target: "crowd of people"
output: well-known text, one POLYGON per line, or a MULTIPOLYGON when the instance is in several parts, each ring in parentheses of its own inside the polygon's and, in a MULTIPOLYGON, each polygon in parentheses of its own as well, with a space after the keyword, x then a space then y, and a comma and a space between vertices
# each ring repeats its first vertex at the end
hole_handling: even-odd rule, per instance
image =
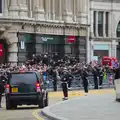
POLYGON ((54 91, 57 91, 57 82, 60 81, 61 81, 61 85, 63 90, 64 95, 64 99, 68 99, 68 88, 72 87, 71 86, 71 84, 75 74, 79 74, 81 77, 84 89, 86 96, 88 92, 88 75, 92 73, 94 77, 94 89, 102 88, 103 80, 104 77, 106 73, 115 74, 115 77, 118 77, 119 73, 118 68, 117 69, 113 68, 110 68, 108 65, 104 66, 103 66, 99 63, 94 63, 94 65, 91 61, 89 64, 84 62, 80 63, 78 59, 79 58, 71 57, 67 55, 61 58, 60 58, 58 54, 54 54, 52 57, 47 54, 41 55, 34 55, 33 53, 31 61, 30 59, 20 65, 16 66, 17 65, 13 66, 10 64, 4 64, 0 65, 0 98, 4 90, 3 83, 5 83, 1 80, 5 80, 9 79, 9 78, 11 71, 17 71, 21 70, 30 71, 37 71, 44 75, 43 72, 48 77, 45 77, 49 79, 48 75, 53 77, 53 87, 54 91))

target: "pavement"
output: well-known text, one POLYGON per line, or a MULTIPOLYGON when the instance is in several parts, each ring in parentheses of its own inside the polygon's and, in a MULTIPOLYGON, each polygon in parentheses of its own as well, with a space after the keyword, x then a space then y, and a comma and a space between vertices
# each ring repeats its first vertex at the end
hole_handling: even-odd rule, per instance
MULTIPOLYGON (((118 120, 120 117, 120 103, 116 102, 115 99, 115 93, 114 89, 104 89, 102 90, 91 90, 88 95, 89 96, 84 96, 84 92, 82 91, 73 91, 69 92, 69 95, 71 99, 67 101, 62 101, 55 104, 47 107, 42 110, 42 114, 48 118, 52 120, 102 120, 118 120), (76 95, 77 98, 75 98, 76 95), (73 97, 74 96, 74 99, 73 97)), ((62 93, 58 93, 60 92, 52 94, 52 98, 54 96, 58 97, 62 97, 62 93)), ((41 116, 40 112, 39 115, 41 116)))

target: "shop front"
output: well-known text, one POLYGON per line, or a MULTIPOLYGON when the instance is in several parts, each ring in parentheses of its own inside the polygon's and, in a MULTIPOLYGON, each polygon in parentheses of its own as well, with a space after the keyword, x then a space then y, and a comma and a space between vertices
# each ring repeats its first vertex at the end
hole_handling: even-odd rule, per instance
POLYGON ((101 59, 105 56, 110 56, 110 49, 108 44, 97 44, 93 45, 93 56, 92 60, 97 60, 101 59))
POLYGON ((43 54, 48 53, 49 55, 50 56, 51 56, 56 53, 61 57, 63 57, 64 53, 65 53, 64 48, 65 43, 64 38, 64 36, 60 35, 62 36, 58 35, 36 35, 36 54, 43 54))
POLYGON ((36 52, 36 48, 35 47, 36 43, 35 39, 35 35, 33 34, 18 33, 18 63, 20 63, 24 62, 28 59, 31 59, 32 58, 32 54, 35 54, 36 52))
POLYGON ((86 61, 86 37, 71 36, 57 35, 35 34, 31 34, 19 33, 18 36, 18 62, 23 62, 28 59, 31 59, 33 53, 34 54, 38 55, 40 54, 44 54, 48 53, 50 57, 51 56, 56 53, 60 56, 58 57, 61 58, 65 55, 68 55, 79 58, 82 61, 86 61))

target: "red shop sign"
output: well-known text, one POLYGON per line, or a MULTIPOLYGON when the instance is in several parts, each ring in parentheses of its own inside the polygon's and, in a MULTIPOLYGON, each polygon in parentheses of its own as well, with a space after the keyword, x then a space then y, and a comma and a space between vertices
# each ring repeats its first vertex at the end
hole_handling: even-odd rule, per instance
POLYGON ((68 36, 67 38, 67 42, 70 43, 75 43, 76 41, 76 37, 74 36, 68 36))
POLYGON ((0 44, 0 57, 4 56, 3 55, 3 44, 0 44))

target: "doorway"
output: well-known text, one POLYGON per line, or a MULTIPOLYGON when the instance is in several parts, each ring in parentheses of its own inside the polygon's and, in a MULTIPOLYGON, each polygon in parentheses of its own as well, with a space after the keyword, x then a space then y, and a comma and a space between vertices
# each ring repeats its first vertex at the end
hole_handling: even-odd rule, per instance
POLYGON ((8 61, 8 43, 7 45, 6 40, 0 39, 0 64, 5 63, 9 62, 8 61))

